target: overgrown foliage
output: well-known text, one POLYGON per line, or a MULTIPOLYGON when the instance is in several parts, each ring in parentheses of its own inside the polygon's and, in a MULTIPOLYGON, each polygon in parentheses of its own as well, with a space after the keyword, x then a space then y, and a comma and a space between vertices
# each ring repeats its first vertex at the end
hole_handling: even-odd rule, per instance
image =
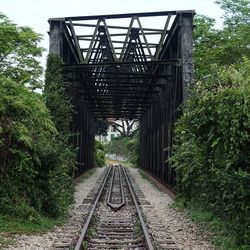
MULTIPOLYGON (((19 222, 31 223, 39 225, 49 218, 57 218, 65 214, 72 199, 73 190, 72 175, 75 164, 75 155, 68 146, 70 114, 71 108, 63 91, 59 88, 46 97, 50 112, 45 105, 43 96, 31 91, 42 85, 39 79, 42 69, 36 57, 41 56, 42 49, 38 45, 41 37, 27 27, 19 27, 13 23, 5 16, 0 14, 0 69, 1 73, 0 80, 0 192, 0 218, 2 226, 12 222, 12 217, 19 222), (55 112, 59 110, 63 113, 60 117, 55 112), (50 107, 58 105, 54 110, 50 107), (53 104, 53 100, 58 102, 53 104)), ((57 64, 52 62, 48 68, 52 76, 46 81, 51 83, 51 90, 55 81, 59 85, 60 75, 56 70, 57 64)))
POLYGON ((131 162, 134 166, 138 165, 139 155, 139 135, 138 131, 132 135, 126 143, 126 146, 129 152, 128 157, 129 162, 131 162))
MULTIPOLYGON (((58 190, 59 187, 56 185, 62 185, 61 182, 63 182, 70 188, 65 189, 63 194, 67 197, 72 197, 73 193, 72 185, 72 180, 74 173, 75 169, 76 157, 76 152, 74 152, 73 147, 69 145, 70 137, 71 137, 70 130, 70 125, 72 118, 72 107, 71 102, 69 96, 67 92, 67 84, 64 82, 62 74, 62 61, 60 57, 54 54, 50 54, 47 59, 44 93, 43 94, 45 101, 46 105, 50 112, 52 120, 58 132, 56 136, 56 140, 58 143, 57 147, 60 152, 66 157, 67 161, 65 163, 66 169, 61 166, 58 170, 51 185, 54 185, 54 191, 58 190)), ((63 200, 57 204, 53 204, 55 205, 64 207, 63 200)), ((65 205, 66 207, 69 203, 67 201, 65 205)), ((56 158, 56 155, 52 156, 56 158)))
POLYGON ((126 159, 131 163, 135 165, 139 164, 138 163, 139 155, 139 136, 138 131, 127 137, 117 137, 112 139, 106 146, 107 153, 110 153, 115 155, 119 157, 119 156, 124 158, 125 159, 126 159))
POLYGON ((176 143, 172 160, 177 171, 179 184, 182 194, 188 199, 199 200, 201 204, 226 220, 231 221, 232 232, 235 236, 236 244, 250 244, 250 191, 249 187, 250 179, 250 153, 249 149, 250 141, 250 61, 246 59, 242 63, 237 66, 213 67, 214 76, 209 77, 206 82, 199 83, 193 92, 192 96, 185 105, 182 116, 176 125, 176 143))
POLYGON ((250 58, 250 34, 249 30, 250 20, 250 4, 248 0, 220 0, 216 1, 225 12, 224 17, 224 25, 223 29, 214 29, 215 20, 209 17, 200 15, 195 16, 194 43, 194 57, 196 73, 196 79, 206 81, 206 78, 213 74, 213 64, 217 64, 218 66, 222 66, 241 63, 243 56, 250 58))
POLYGON ((113 154, 119 157, 125 158, 127 159, 129 155, 129 151, 126 145, 127 145, 127 141, 129 140, 129 137, 114 137, 116 138, 111 138, 111 141, 106 144, 106 147, 107 153, 113 154))
POLYGON ((43 49, 37 45, 42 39, 41 35, 37 34, 29 27, 22 27, 18 26, 7 18, 5 15, 0 12, 0 69, 1 75, 14 80, 18 84, 27 86, 32 89, 41 88, 42 82, 40 77, 42 73, 42 67, 37 59, 42 55, 43 49))
POLYGON ((57 132, 50 115, 42 100, 41 96, 31 92, 23 86, 9 80, 1 78, 0 91, 0 156, 0 177, 1 181, 0 190, 0 207, 1 214, 17 217, 28 220, 37 220, 40 214, 46 214, 49 216, 58 216, 64 214, 68 205, 71 200, 71 196, 69 190, 73 190, 69 180, 71 178, 66 174, 72 165, 71 158, 71 152, 64 148, 62 144, 56 140, 57 132))
POLYGON ((66 144, 70 136, 70 132, 69 131, 70 127, 70 123, 72 119, 72 107, 71 102, 69 96, 67 92, 67 83, 63 80, 62 71, 62 61, 60 57, 54 54, 50 54, 47 59, 47 63, 45 79, 44 95, 46 104, 51 113, 53 122, 54 122, 56 127, 59 132, 61 138, 64 138, 66 144))
POLYGON ((95 141, 95 160, 99 167, 103 167, 105 164, 105 150, 104 146, 100 141, 96 140, 95 141))
MULTIPOLYGON (((249 27, 250 5, 248 0, 218 0, 217 2, 225 12, 223 29, 217 31, 214 27, 215 20, 202 16, 197 16, 195 20, 194 40, 196 76, 197 85, 183 108, 183 114, 176 125, 175 143, 171 160, 177 172, 179 190, 184 203, 198 213, 203 210, 208 213, 214 215, 214 219, 224 222, 227 233, 231 238, 231 246, 227 245, 226 249, 230 248, 245 249, 249 248, 250 242, 250 155, 249 151, 250 139, 250 46, 250 36, 249 27), (201 210, 192 207, 193 202, 201 207, 201 210)), ((222 239, 220 246, 224 244, 222 239)))

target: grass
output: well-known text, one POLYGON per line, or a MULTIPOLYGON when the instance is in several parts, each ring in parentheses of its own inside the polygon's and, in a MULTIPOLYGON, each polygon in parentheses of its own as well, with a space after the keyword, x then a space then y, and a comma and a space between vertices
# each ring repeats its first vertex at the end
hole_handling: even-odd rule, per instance
POLYGON ((147 174, 143 171, 139 170, 139 173, 140 175, 143 179, 149 181, 151 184, 155 184, 153 182, 148 175, 149 174, 147 174))
POLYGON ((16 218, 12 218, 14 217, 0 215, 0 233, 17 234, 37 234, 46 232, 51 229, 56 225, 59 225, 63 223, 65 219, 66 218, 62 217, 55 219, 49 218, 42 216, 39 219, 39 221, 35 221, 23 220, 16 218))
POLYGON ((211 242, 220 250, 250 250, 250 245, 243 245, 237 244, 235 238, 234 234, 237 229, 237 225, 232 225, 229 221, 225 221, 220 218, 214 213, 202 207, 202 205, 196 201, 187 201, 179 196, 173 205, 175 207, 186 211, 190 218, 204 230, 209 236, 211 242))
MULTIPOLYGON (((36 220, 32 220, 26 219, 26 220, 0 214, 0 249, 1 249, 9 245, 14 244, 15 241, 13 239, 15 234, 22 234, 31 235, 45 233, 52 229, 56 225, 60 225, 64 223, 66 218, 66 214, 64 217, 60 217, 56 219, 52 218, 50 218, 40 215, 36 220)), ((96 172, 96 168, 94 168, 87 171, 82 175, 79 177, 78 181, 81 182, 87 179, 91 176, 96 172)))
POLYGON ((57 219, 53 219, 41 216, 38 221, 34 222, 35 221, 24 220, 18 219, 13 217, 0 215, 0 249, 1 249, 7 246, 15 243, 14 239, 13 238, 15 234, 27 234, 25 235, 33 234, 37 234, 44 233, 50 230, 56 225, 60 225, 64 222, 65 218, 63 217, 57 219))

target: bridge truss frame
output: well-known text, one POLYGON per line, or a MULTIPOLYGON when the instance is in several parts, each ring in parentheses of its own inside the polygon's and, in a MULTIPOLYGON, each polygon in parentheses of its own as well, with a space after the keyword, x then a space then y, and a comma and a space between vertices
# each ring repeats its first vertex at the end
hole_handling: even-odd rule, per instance
POLYGON ((180 106, 188 95, 188 86, 192 84, 194 75, 192 38, 194 10, 168 11, 141 13, 121 14, 56 18, 49 19, 50 27, 50 54, 56 54, 62 58, 63 64, 64 79, 70 86, 68 90, 71 97, 74 110, 71 128, 73 135, 71 142, 77 150, 78 165, 78 174, 94 165, 94 125, 96 119, 105 119, 113 117, 117 118, 136 119, 140 122, 140 166, 166 183, 171 186, 175 186, 175 173, 167 160, 170 155, 173 142, 173 133, 174 125, 180 114, 180 106), (156 17, 164 20, 162 28, 145 27, 142 20, 156 17), (126 20, 127 25, 118 25, 120 20, 126 20), (152 42, 152 37, 157 37, 157 42, 152 42))

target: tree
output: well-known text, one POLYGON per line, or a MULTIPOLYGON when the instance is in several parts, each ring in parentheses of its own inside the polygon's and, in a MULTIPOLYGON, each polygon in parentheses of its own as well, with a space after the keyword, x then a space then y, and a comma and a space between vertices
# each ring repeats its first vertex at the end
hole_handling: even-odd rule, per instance
POLYGON ((243 0, 218 0, 217 2, 225 12, 224 19, 224 26, 222 30, 217 30, 214 28, 215 20, 206 16, 197 15, 194 20, 195 24, 194 35, 194 57, 196 72, 196 76, 197 80, 206 80, 213 72, 212 68, 214 63, 221 66, 241 63, 243 57, 250 58, 250 33, 249 29, 250 19, 250 10, 249 1, 243 0))
POLYGON ((238 63, 242 62, 242 57, 244 56, 250 58, 250 28, 249 30, 250 24, 250 2, 247 0, 219 0, 216 1, 225 12, 224 17, 224 28, 221 34, 222 38, 221 40, 222 50, 220 54, 220 60, 221 64, 229 65, 234 63, 238 63))
POLYGON ((194 21, 195 27, 193 35, 194 39, 194 58, 196 75, 196 79, 199 80, 204 77, 210 74, 210 69, 209 65, 215 63, 216 59, 215 53, 214 53, 217 46, 218 35, 217 37, 217 35, 218 31, 214 29, 215 20, 209 17, 202 15, 196 15, 194 21))
POLYGON ((42 96, 29 90, 25 86, 19 85, 9 79, 4 79, 4 77, 0 77, 0 184, 0 216, 5 215, 21 218, 30 221, 35 221, 39 223, 39 217, 41 214, 55 217, 63 215, 66 211, 69 204, 72 200, 73 185, 72 178, 70 174, 75 165, 74 156, 69 147, 65 147, 62 141, 58 139, 58 133, 51 119, 51 115, 44 103, 42 96))
POLYGON ((217 0, 216 3, 220 5, 221 9, 225 10, 224 18, 224 22, 225 26, 230 28, 231 29, 237 29, 239 25, 249 25, 250 23, 250 2, 247 0, 217 0))
POLYGON ((71 106, 67 102, 67 98, 63 99, 64 95, 64 87, 58 88, 59 84, 56 80, 60 79, 60 75, 55 75, 61 66, 60 61, 56 58, 51 58, 47 76, 52 91, 53 84, 61 96, 56 95, 55 91, 46 96, 47 100, 60 100, 55 109, 62 113, 59 119, 55 119, 56 113, 51 109, 52 105, 46 107, 44 100, 45 95, 30 90, 41 86, 39 78, 43 70, 36 58, 41 56, 42 48, 38 47, 40 36, 32 31, 29 27, 18 27, 5 16, 0 13, 0 184, 0 220, 15 220, 34 222, 37 227, 42 221, 40 216, 58 217, 66 214, 67 209, 73 198, 73 174, 75 167, 75 153, 71 147, 67 146, 68 140, 63 140, 67 135, 70 116, 66 111, 71 111, 71 106), (53 72, 49 71, 53 67, 53 72), (63 132, 64 136, 60 136, 63 132))
POLYGON ((220 30, 214 29, 214 20, 204 16, 195 16, 194 45, 194 57, 196 69, 197 86, 192 90, 192 94, 183 106, 183 114, 177 122, 175 128, 175 137, 170 160, 177 173, 177 183, 186 205, 195 204, 225 222, 226 228, 225 234, 231 238, 229 245, 222 243, 225 249, 249 249, 250 239, 249 235, 250 213, 250 193, 249 189, 250 175, 249 164, 250 160, 249 147, 250 140, 249 119, 250 111, 249 107, 250 95, 250 33, 249 29, 250 15, 250 5, 248 0, 217 0, 217 2, 225 12, 224 19, 224 27, 220 30))
POLYGON ((11 79, 17 83, 23 85, 30 87, 31 89, 40 88, 42 87, 41 74, 42 76, 42 67, 37 59, 42 56, 44 49, 38 46, 38 45, 42 38, 39 34, 35 33, 30 27, 20 27, 8 19, 5 15, 0 12, 0 69, 1 75, 11 79))
POLYGON ((133 121, 126 119, 123 119, 119 120, 115 120, 117 121, 109 120, 110 125, 116 130, 120 133, 121 137, 125 137, 129 136, 133 132, 132 129, 133 125, 135 124, 136 120, 131 120, 133 121))

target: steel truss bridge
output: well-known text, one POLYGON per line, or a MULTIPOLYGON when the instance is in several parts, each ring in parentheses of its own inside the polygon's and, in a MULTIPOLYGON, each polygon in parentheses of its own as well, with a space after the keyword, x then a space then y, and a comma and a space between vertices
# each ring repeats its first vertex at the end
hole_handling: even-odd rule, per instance
POLYGON ((73 133, 72 142, 78 153, 79 173, 94 165, 94 124, 97 119, 117 118, 136 119, 140 121, 140 166, 169 185, 174 187, 175 181, 175 173, 171 167, 166 161, 171 153, 174 124, 180 114, 179 108, 188 95, 188 85, 192 83, 194 71, 192 55, 192 46, 193 40, 192 35, 194 10, 185 11, 167 11, 143 13, 119 14, 92 16, 80 16, 49 19, 50 27, 50 48, 49 53, 58 55, 62 58, 64 77, 69 86, 69 92, 75 110, 71 127, 73 133))

